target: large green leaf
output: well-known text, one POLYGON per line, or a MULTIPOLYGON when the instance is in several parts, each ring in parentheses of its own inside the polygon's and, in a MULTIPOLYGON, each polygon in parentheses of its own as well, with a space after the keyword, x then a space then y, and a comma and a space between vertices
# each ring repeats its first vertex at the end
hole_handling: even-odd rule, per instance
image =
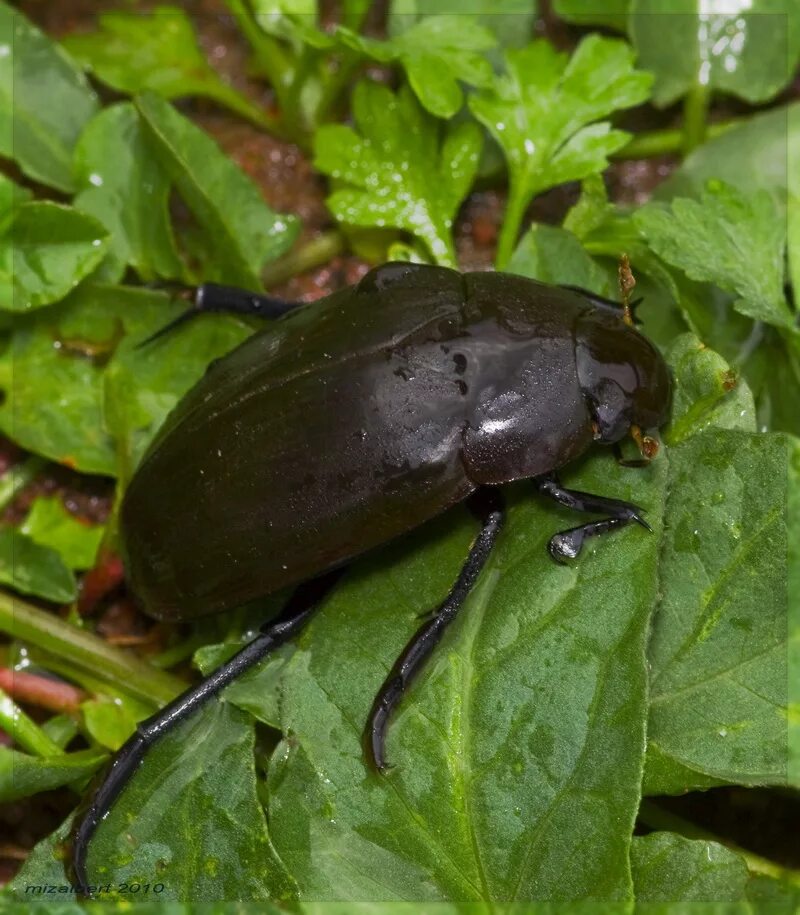
POLYGON ((85 570, 92 567, 104 530, 104 525, 90 525, 81 521, 66 510, 61 499, 57 497, 39 497, 33 503, 27 517, 19 529, 38 544, 48 547, 56 551, 68 567, 75 570, 85 570))
POLYGON ((225 82, 211 66, 198 46, 191 20, 185 11, 176 6, 160 6, 148 13, 141 11, 114 11, 101 14, 99 18, 100 30, 90 33, 78 33, 67 36, 64 42, 65 47, 100 80, 118 91, 134 94, 150 89, 169 99, 190 96, 205 96, 261 126, 266 123, 262 110, 225 82))
POLYGON ((226 352, 249 332, 237 319, 207 315, 153 345, 136 350, 136 345, 177 315, 186 305, 173 303, 165 293, 131 287, 86 285, 57 306, 19 318, 7 349, 0 356, 0 386, 7 394, 0 408, 0 429, 23 447, 85 472, 126 476, 145 445, 177 400, 201 375, 209 361, 226 352))
POLYGON ((800 53, 800 17, 790 0, 733 0, 727 4, 709 5, 693 0, 632 0, 628 28, 638 52, 640 65, 656 75, 653 94, 656 105, 667 105, 694 89, 714 89, 734 94, 751 103, 761 102, 775 95, 790 79, 800 53))
POLYGON ((196 716, 178 728, 175 739, 159 742, 134 776, 126 792, 126 803, 117 805, 102 824, 91 847, 88 862, 89 877, 99 882, 153 883, 156 878, 166 886, 158 901, 202 900, 206 903, 226 900, 259 901, 292 899, 294 884, 271 846, 264 815, 256 791, 253 723, 246 714, 226 703, 212 703, 203 715, 196 716))
POLYGON ((26 535, 10 527, 2 527, 0 531, 0 583, 5 584, 24 594, 28 594, 58 603, 68 603, 75 599, 77 592, 75 580, 70 570, 55 550, 37 543, 26 535))
POLYGON ((663 596, 654 619, 649 649, 651 676, 645 793, 675 793, 723 781, 745 784, 785 784, 787 780, 787 520, 788 474, 794 446, 783 436, 754 434, 752 400, 720 359, 687 337, 677 340, 670 356, 679 373, 672 424, 666 435, 670 456, 669 494, 665 510, 660 577, 663 596))
POLYGON ((102 268, 102 280, 115 283, 121 279, 128 264, 133 266, 144 281, 153 281, 156 277, 180 279, 186 271, 177 253, 169 216, 170 180, 148 144, 136 110, 131 103, 122 103, 105 109, 88 123, 76 146, 74 166, 76 183, 79 190, 74 202, 77 208, 96 217, 109 231, 110 248, 102 268))
POLYGON ((104 751, 96 749, 85 749, 50 757, 35 757, 4 746, 0 748, 0 802, 6 803, 67 785, 82 786, 86 780, 108 758, 104 751))
POLYGON ((261 289, 260 271, 265 262, 276 258, 291 246, 299 229, 297 217, 277 214, 268 207, 256 185, 223 153, 212 139, 161 97, 150 91, 137 98, 137 105, 160 160, 206 235, 208 262, 202 265, 202 279, 209 281, 217 280, 255 290, 261 289))
POLYGON ((97 99, 73 61, 20 13, 4 3, 0 3, 0 155, 15 159, 24 173, 35 180, 64 192, 73 190, 71 163, 73 147, 82 128, 97 110, 97 99))
POLYGON ((7 234, 0 241, 0 309, 26 311, 61 300, 102 261, 108 246, 108 235, 102 224, 95 219, 75 209, 49 201, 31 201, 17 207, 7 234))

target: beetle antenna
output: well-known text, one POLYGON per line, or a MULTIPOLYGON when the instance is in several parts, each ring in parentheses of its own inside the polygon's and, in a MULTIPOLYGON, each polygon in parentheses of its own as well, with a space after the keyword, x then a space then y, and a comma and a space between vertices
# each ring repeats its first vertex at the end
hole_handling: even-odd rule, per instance
POLYGON ((184 311, 175 318, 167 323, 142 341, 137 344, 134 348, 138 350, 150 344, 159 338, 170 332, 177 327, 183 324, 200 313, 199 309, 193 305, 184 311))
POLYGON ((636 281, 631 269, 629 256, 625 253, 621 253, 618 271, 618 277, 619 287, 623 311, 623 319, 626 324, 633 326, 635 322, 633 311, 633 306, 630 302, 630 295, 636 284, 636 281))

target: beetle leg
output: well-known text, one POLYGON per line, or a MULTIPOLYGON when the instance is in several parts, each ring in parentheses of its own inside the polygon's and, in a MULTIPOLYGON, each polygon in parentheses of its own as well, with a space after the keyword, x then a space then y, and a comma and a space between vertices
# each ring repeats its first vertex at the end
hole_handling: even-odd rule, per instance
POLYGON ((198 684, 185 691, 154 715, 138 724, 136 730, 115 755, 98 789, 93 794, 87 808, 78 816, 72 837, 72 868, 75 885, 84 888, 88 887, 87 861, 89 844, 98 826, 111 810, 117 798, 141 763, 150 747, 163 735, 198 709, 244 672, 291 638, 308 622, 322 598, 341 574, 339 569, 300 586, 293 594, 280 616, 262 627, 260 634, 198 684))
POLYGON ((367 761, 377 770, 383 772, 388 768, 385 756, 385 736, 390 717, 412 680, 417 675, 439 641, 448 625, 454 619, 473 587, 496 541, 503 524, 505 513, 500 492, 488 487, 477 492, 470 501, 470 508, 481 518, 482 528, 472 545, 467 558, 450 592, 429 620, 418 629, 399 656, 376 696, 365 727, 364 739, 367 761))
POLYGON ((560 562, 576 558, 580 551, 586 537, 595 536, 635 522, 649 530, 650 526, 642 516, 642 509, 632 503, 621 500, 563 488, 555 474, 548 474, 534 479, 537 490, 562 505, 573 510, 585 512, 607 513, 611 516, 606 519, 592 522, 557 533, 551 539, 548 545, 549 552, 553 558, 560 562))
POLYGON ((202 313, 226 313, 268 318, 276 318, 306 303, 289 301, 244 290, 239 288, 212 283, 206 283, 197 288, 191 296, 191 290, 185 290, 178 295, 183 298, 190 297, 192 302, 189 308, 138 344, 136 348, 145 346, 202 313))

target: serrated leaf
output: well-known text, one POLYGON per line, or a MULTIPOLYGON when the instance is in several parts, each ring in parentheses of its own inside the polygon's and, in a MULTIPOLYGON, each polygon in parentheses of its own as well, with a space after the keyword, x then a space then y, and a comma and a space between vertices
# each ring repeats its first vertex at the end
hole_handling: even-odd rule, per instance
POLYGON ((258 188, 219 148, 210 137, 158 95, 148 92, 137 98, 136 103, 159 159, 207 236, 210 261, 203 264, 202 278, 207 281, 218 281, 256 290, 261 290, 260 271, 265 262, 276 258, 291 246, 300 227, 296 217, 276 214, 266 204, 258 188))
POLYGON ((64 192, 73 190, 71 167, 72 149, 82 128, 98 109, 97 99, 80 70, 62 49, 27 20, 20 12, 3 3, 0 7, 0 155, 14 159, 26 175, 39 182, 64 192))
POLYGON ((335 179, 339 187, 327 200, 328 207, 340 221, 362 226, 388 226, 405 230, 424 241, 437 263, 455 267, 456 259, 451 232, 454 217, 476 174, 482 139, 477 125, 468 122, 447 126, 440 140, 438 123, 423 111, 408 88, 404 86, 397 95, 376 83, 360 82, 353 94, 353 114, 358 131, 344 125, 322 126, 314 138, 315 166, 335 179))
POLYGON ((634 220, 647 239, 649 245, 664 261, 679 268, 693 280, 712 282, 720 288, 739 296, 733 307, 740 313, 782 328, 794 329, 795 318, 783 294, 786 224, 780 218, 772 197, 764 190, 747 197, 723 182, 710 182, 699 201, 683 198, 676 198, 668 208, 658 204, 648 204, 635 213, 634 220))
POLYGON ((96 553, 103 536, 104 526, 83 523, 67 511, 59 497, 40 497, 34 500, 28 515, 20 527, 21 532, 28 536, 35 542, 56 551, 68 567, 74 570, 85 570, 91 568, 94 564, 96 553))
POLYGON ((672 832, 656 832, 643 836, 635 837, 632 844, 631 859, 637 903, 649 904, 691 902, 744 902, 748 873, 747 865, 742 857, 717 842, 704 840, 691 840, 672 832))
POLYGON ((348 47, 383 63, 399 62, 405 70, 410 85, 425 109, 438 117, 450 118, 462 107, 463 95, 459 82, 474 86, 487 86, 492 76, 492 68, 484 52, 495 46, 496 40, 492 33, 462 13, 461 15, 436 15, 428 16, 391 38, 382 41, 362 36, 343 26, 338 27, 336 34, 348 47))
MULTIPOLYGON (((584 178, 606 166, 608 156, 627 142, 628 134, 612 129, 607 121, 600 121, 616 111, 646 101, 651 80, 649 75, 633 70, 633 52, 624 42, 591 35, 583 40, 569 59, 543 40, 536 41, 525 48, 506 52, 506 74, 496 77, 492 89, 471 95, 469 103, 474 114, 489 130, 503 149, 508 165, 510 185, 507 220, 515 230, 527 205, 536 194, 561 183, 584 178)), ((498 253, 498 267, 506 266, 516 239, 505 230, 498 253)))
POLYGON ((68 603, 74 600, 77 593, 75 580, 72 573, 55 550, 38 544, 24 534, 10 527, 2 527, 0 531, 0 582, 24 594, 28 594, 58 603, 68 603))
POLYGON ((571 285, 604 295, 609 295, 607 274, 591 257, 573 234, 563 229, 542 224, 533 224, 520 241, 508 266, 508 271, 533 278, 545 283, 571 285))
MULTIPOLYGON (((726 395, 735 402, 725 409, 725 376, 696 364, 695 381, 685 367, 680 374, 691 387, 710 370, 709 394, 692 400, 676 392, 676 415, 668 433, 670 474, 660 574, 663 597, 654 618, 649 650, 651 674, 647 764, 644 787, 646 793, 676 793, 724 781, 740 784, 786 784, 787 772, 787 486, 791 447, 785 436, 761 436, 745 430, 752 426, 752 409, 737 406, 734 388, 726 395), (714 386, 719 384, 719 395, 714 404, 714 386), (743 425, 736 429, 737 411, 743 425)), ((694 361, 683 340, 670 357, 676 366, 694 361)), ((695 359, 704 359, 705 350, 697 349, 695 359)))
POLYGON ((6 803, 67 785, 82 784, 107 758, 107 753, 96 749, 86 749, 50 757, 36 757, 2 746, 0 750, 0 802, 6 803))
POLYGON ((632 0, 629 19, 629 32, 638 53, 640 65, 655 74, 654 103, 664 107, 697 87, 705 91, 712 89, 731 93, 751 103, 763 102, 775 95, 791 78, 800 52, 800 21, 792 4, 786 0, 736 0, 707 7, 695 0, 632 0))
POLYGON ((119 91, 134 95, 149 89, 169 99, 191 96, 200 96, 212 99, 260 126, 266 123, 262 110, 226 83, 210 65, 198 45, 191 19, 184 10, 173 6, 159 6, 149 13, 141 11, 118 11, 102 13, 99 17, 99 30, 91 33, 78 33, 67 36, 63 42, 67 50, 102 82, 119 91))
POLYGON ((61 300, 102 261, 108 246, 108 235, 102 224, 93 218, 74 209, 49 201, 33 201, 17 206, 10 228, 0 242, 0 309, 23 312, 61 300))
POLYGON ((157 278, 183 278, 185 270, 177 252, 169 217, 170 180, 146 141, 136 109, 129 103, 120 103, 104 110, 89 122, 76 145, 74 163, 75 180, 79 191, 74 201, 75 207, 97 218, 108 230, 111 245, 97 280, 116 283, 123 277, 127 265, 133 266, 143 281, 151 281, 157 278))

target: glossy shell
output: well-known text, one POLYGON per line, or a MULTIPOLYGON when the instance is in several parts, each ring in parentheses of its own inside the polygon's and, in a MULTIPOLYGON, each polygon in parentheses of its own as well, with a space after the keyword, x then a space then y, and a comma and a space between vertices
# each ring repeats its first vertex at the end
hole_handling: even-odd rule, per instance
MULTIPOLYGON (((660 363, 651 345, 615 315, 577 292, 510 275, 484 273, 462 274, 442 268, 394 263, 372 271, 357 286, 296 310, 253 336, 213 366, 172 412, 129 486, 121 511, 121 529, 131 585, 150 615, 179 620, 225 610, 332 568, 417 526, 468 496, 478 486, 534 476, 564 465, 592 445, 594 405, 583 390, 576 362, 577 343, 593 353, 587 365, 594 366, 593 327, 601 326, 599 348, 611 326, 611 361, 616 365, 643 347, 660 363)), ((621 373, 627 378, 648 375, 634 366, 621 373)))

